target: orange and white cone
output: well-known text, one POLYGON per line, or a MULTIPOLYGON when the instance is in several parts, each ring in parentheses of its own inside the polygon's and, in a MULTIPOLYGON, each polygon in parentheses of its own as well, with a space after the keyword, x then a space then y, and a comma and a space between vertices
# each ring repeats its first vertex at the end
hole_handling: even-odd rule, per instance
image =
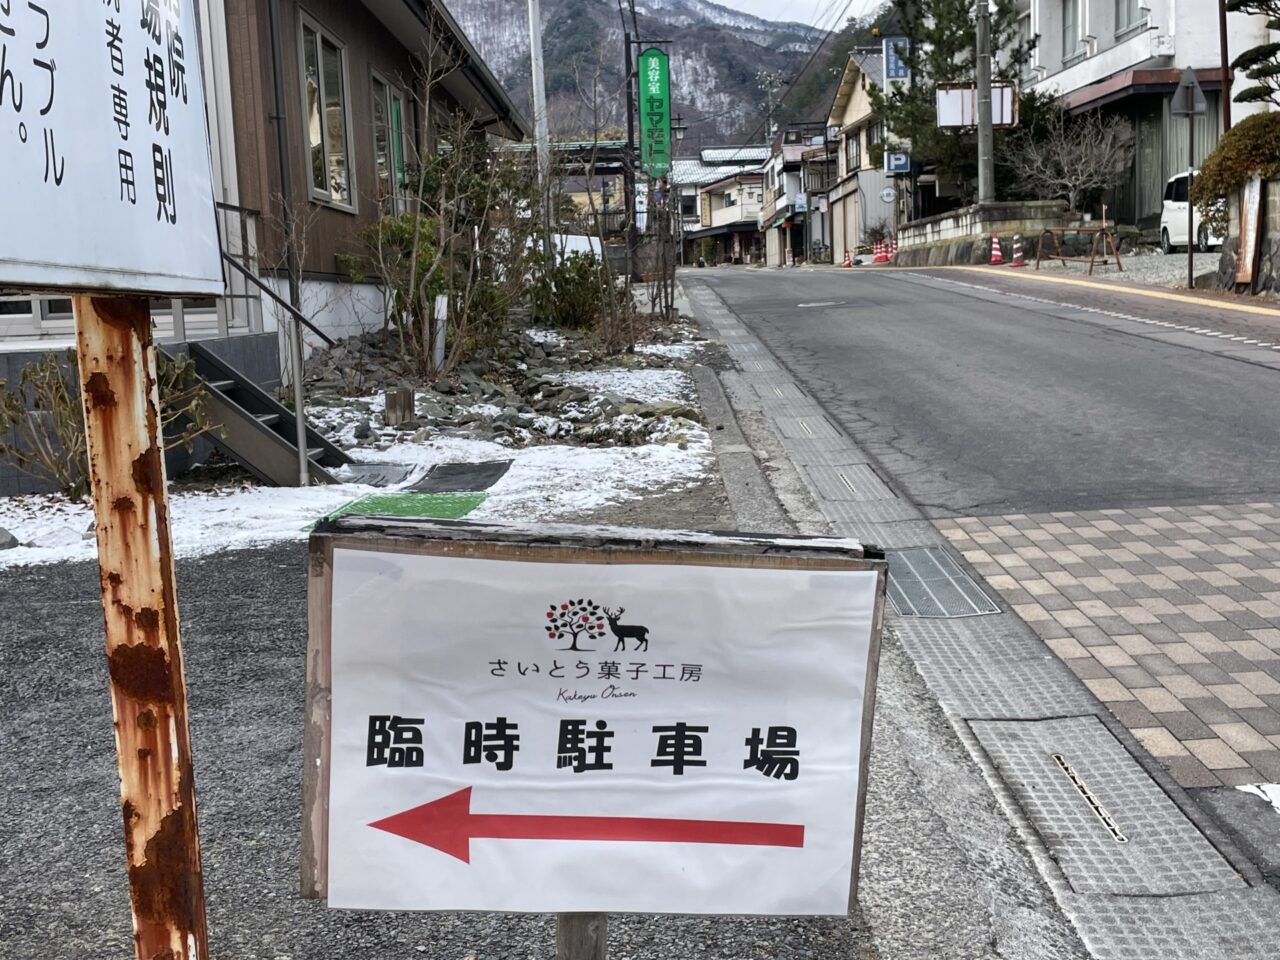
POLYGON ((890 236, 888 243, 887 257, 889 262, 894 262, 896 258, 897 248, 896 237, 890 236))
POLYGON ((1022 268, 1028 266, 1023 249, 1023 241, 1020 234, 1015 234, 1013 240, 1013 259, 1010 265, 1014 268, 1022 268))
POLYGON ((993 233, 992 237, 990 265, 1003 265, 1005 262, 1002 251, 1000 240, 997 233, 993 233))
POLYGON ((845 250, 843 263, 840 265, 844 268, 852 268, 853 265, 851 255, 849 250, 845 250))
POLYGON ((886 245, 883 241, 876 241, 873 248, 874 252, 873 263, 879 264, 889 262, 889 258, 887 254, 886 245))

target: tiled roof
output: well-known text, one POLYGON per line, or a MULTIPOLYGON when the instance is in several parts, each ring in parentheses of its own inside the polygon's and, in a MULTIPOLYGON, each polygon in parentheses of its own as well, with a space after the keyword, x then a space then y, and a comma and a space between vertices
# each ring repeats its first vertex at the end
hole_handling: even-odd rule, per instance
POLYGON ((715 147, 705 148, 700 151, 701 160, 705 163, 714 164, 757 162, 764 161, 769 155, 771 149, 767 146, 732 146, 728 147, 715 147))
POLYGON ((692 186, 712 183, 725 177, 760 167, 760 161, 753 160, 749 162, 709 165, 695 159, 674 159, 669 178, 674 185, 692 186))

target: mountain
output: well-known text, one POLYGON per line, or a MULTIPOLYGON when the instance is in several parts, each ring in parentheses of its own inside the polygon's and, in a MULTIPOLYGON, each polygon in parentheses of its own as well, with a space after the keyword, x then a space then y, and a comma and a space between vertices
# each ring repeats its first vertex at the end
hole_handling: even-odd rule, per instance
MULTIPOLYGON (((670 40, 673 112, 683 116, 690 129, 685 143, 690 147, 754 133, 759 140, 766 99, 758 77, 764 73, 790 78, 806 61, 823 34, 805 24, 769 21, 705 0, 635 0, 638 36, 670 40)), ((617 130, 625 124, 623 26, 618 0, 542 0, 543 40, 549 117, 553 134, 570 136, 617 130)), ((526 4, 520 0, 444 0, 452 14, 512 96, 515 103, 531 116, 526 4)), ((629 12, 625 28, 632 30, 629 12)))

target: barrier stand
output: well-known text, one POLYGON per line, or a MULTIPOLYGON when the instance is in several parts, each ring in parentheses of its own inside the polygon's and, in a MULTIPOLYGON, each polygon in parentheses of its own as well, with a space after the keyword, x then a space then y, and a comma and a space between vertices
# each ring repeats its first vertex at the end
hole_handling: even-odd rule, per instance
POLYGON ((1089 263, 1088 275, 1092 276, 1095 266, 1109 266, 1114 258, 1116 268, 1123 273, 1123 267, 1115 234, 1104 226, 1095 227, 1058 227, 1046 228, 1040 236, 1037 248, 1036 270, 1044 259, 1058 259, 1065 267, 1068 262, 1089 263), (1062 237, 1069 233, 1092 235, 1089 257, 1068 256, 1062 252, 1062 237), (1053 253, 1046 252, 1048 241, 1053 242, 1053 253))

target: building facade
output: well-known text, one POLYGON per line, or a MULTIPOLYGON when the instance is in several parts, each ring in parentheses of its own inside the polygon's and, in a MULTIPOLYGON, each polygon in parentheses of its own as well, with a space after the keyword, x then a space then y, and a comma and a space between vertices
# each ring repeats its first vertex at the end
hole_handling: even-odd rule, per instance
POLYGON ((882 153, 886 129, 875 112, 871 94, 872 89, 879 86, 884 57, 877 51, 856 50, 851 52, 838 86, 827 121, 828 133, 836 147, 836 168, 834 181, 827 192, 831 219, 831 244, 836 261, 840 262, 846 252, 855 256, 869 244, 868 232, 879 230, 894 233, 899 219, 900 193, 894 179, 882 171, 883 164, 875 163, 876 154, 882 153))
MULTIPOLYGON (((1025 88, 1048 91, 1060 96, 1069 112, 1100 110, 1128 118, 1133 126, 1136 150, 1131 170, 1109 201, 1117 218, 1146 227, 1158 224, 1165 184, 1170 176, 1185 170, 1190 160, 1198 165, 1216 145, 1222 130, 1222 76, 1217 0, 1020 0, 1020 36, 1039 38, 1029 62, 1023 68, 1022 84, 1025 88), (1170 114, 1170 102, 1184 68, 1193 68, 1208 100, 1208 115, 1195 119, 1195 157, 1189 157, 1190 121, 1170 114)), ((1226 18, 1230 60, 1251 47, 1280 38, 1276 31, 1268 31, 1264 17, 1232 13, 1226 18)), ((1263 106, 1232 103, 1233 122, 1263 106)), ((1236 91, 1249 81, 1238 74, 1233 81, 1236 91)))
POLYGON ((699 188, 700 219, 697 229, 686 231, 685 240, 689 247, 686 262, 754 264, 763 262, 764 246, 759 224, 763 201, 763 173, 747 172, 730 176, 699 188))

